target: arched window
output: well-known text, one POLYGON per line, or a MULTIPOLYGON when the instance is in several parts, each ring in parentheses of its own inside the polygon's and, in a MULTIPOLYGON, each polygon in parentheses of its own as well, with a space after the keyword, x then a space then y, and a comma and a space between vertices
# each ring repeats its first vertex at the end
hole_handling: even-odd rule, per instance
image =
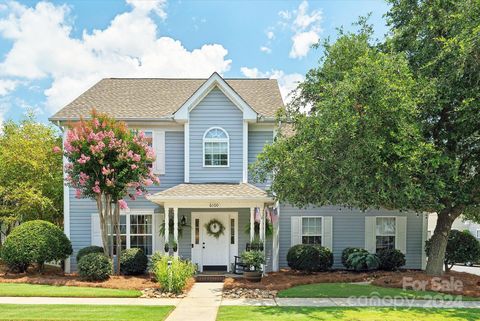
POLYGON ((214 127, 207 130, 204 135, 203 140, 204 162, 204 167, 229 167, 229 137, 226 131, 218 127, 214 127))

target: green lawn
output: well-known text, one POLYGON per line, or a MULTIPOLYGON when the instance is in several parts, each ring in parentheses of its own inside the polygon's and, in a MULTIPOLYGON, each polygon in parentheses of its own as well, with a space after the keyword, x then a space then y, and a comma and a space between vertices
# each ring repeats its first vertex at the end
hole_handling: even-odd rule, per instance
POLYGON ((0 283, 0 296, 4 296, 47 297, 111 297, 109 298, 118 297, 139 297, 142 293, 137 290, 125 290, 101 288, 68 286, 60 286, 42 285, 18 283, 0 283))
MULTIPOLYGON (((362 296, 367 297, 386 297, 384 296, 394 297, 398 296, 415 299, 429 299, 433 297, 438 298, 442 297, 451 298, 451 295, 430 291, 421 291, 405 290, 397 288, 389 288, 369 285, 342 283, 319 283, 293 287, 285 290, 279 291, 278 297, 283 298, 323 298, 328 297, 339 298, 358 297, 362 296)), ((480 298, 472 298, 464 296, 462 299, 467 300, 480 300, 480 298)))
POLYGON ((4 304, 0 306, 0 320, 80 320, 84 321, 95 320, 114 320, 119 321, 124 320, 128 321, 151 320, 165 320, 169 313, 173 310, 174 306, 117 306, 95 305, 18 305, 4 304))
POLYGON ((257 307, 221 306, 217 317, 217 321, 243 321, 247 320, 264 321, 300 321, 315 320, 360 321, 433 321, 471 321, 480 320, 480 309, 421 309, 417 308, 413 309, 385 308, 339 308, 341 307, 327 308, 297 307, 257 307))

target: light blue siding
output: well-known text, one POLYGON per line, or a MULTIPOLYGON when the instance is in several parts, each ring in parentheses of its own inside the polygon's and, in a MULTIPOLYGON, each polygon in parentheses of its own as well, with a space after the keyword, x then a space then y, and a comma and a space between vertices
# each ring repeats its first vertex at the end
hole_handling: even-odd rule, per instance
MULTIPOLYGON (((273 139, 273 131, 249 131, 248 136, 248 164, 250 165, 256 161, 257 155, 261 153, 265 145, 272 143, 273 139)), ((264 189, 269 186, 269 182, 259 183, 253 182, 249 174, 249 182, 254 184, 256 186, 264 189)))
MULTIPOLYGON (((70 237, 74 252, 71 258, 71 267, 72 271, 76 270, 76 262, 75 257, 77 252, 82 248, 91 245, 91 215, 97 212, 96 204, 91 199, 77 199, 74 194, 74 190, 70 188, 70 237)), ((160 186, 154 186, 148 189, 150 193, 154 193, 184 182, 184 136, 183 132, 166 131, 165 135, 166 174, 160 176, 160 186)), ((127 201, 130 209, 156 209, 158 206, 142 197, 138 197, 135 201, 127 201)), ((163 209, 159 210, 163 213, 163 209)))
POLYGON ((279 256, 280 267, 287 267, 286 255, 291 245, 291 216, 333 216, 333 242, 334 268, 343 268, 341 261, 341 252, 347 247, 354 247, 365 248, 365 216, 407 216, 407 241, 406 268, 420 269, 422 257, 422 216, 415 213, 408 213, 396 211, 378 210, 371 210, 364 212, 355 209, 351 209, 334 206, 316 207, 309 207, 305 209, 300 209, 287 205, 282 204, 280 207, 280 252, 279 256))
POLYGON ((217 182, 223 182, 236 183, 241 182, 243 174, 243 160, 242 155, 243 147, 243 113, 218 89, 213 89, 190 113, 189 129, 190 133, 190 182, 194 183, 217 182), (230 151, 229 158, 229 167, 203 167, 203 136, 206 130, 212 127, 222 127, 228 134, 230 139, 229 144, 230 151))

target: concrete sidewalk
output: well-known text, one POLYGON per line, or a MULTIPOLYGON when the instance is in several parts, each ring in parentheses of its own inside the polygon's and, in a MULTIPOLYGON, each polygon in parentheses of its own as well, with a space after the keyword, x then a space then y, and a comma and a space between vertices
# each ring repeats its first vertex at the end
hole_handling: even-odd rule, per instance
POLYGON ((294 306, 313 307, 407 307, 430 308, 480 308, 480 301, 449 301, 427 300, 419 300, 403 298, 399 299, 383 300, 378 298, 372 299, 344 298, 277 298, 275 299, 223 299, 221 305, 224 306, 279 306, 290 307, 294 306))
POLYGON ((175 299, 165 298, 157 299, 135 298, 74 298, 52 297, 0 297, 0 304, 61 304, 84 305, 128 305, 151 306, 177 306, 181 299, 175 299))
POLYGON ((187 320, 204 321, 215 321, 219 307, 222 301, 223 283, 195 283, 194 285, 185 298, 181 300, 173 312, 169 316, 165 321, 183 321, 187 320))

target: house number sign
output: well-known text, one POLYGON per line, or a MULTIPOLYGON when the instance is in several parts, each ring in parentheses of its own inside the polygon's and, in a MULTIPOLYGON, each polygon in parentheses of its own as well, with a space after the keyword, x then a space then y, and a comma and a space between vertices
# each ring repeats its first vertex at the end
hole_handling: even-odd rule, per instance
POLYGON ((209 207, 212 208, 217 208, 221 205, 218 203, 209 203, 209 207))

